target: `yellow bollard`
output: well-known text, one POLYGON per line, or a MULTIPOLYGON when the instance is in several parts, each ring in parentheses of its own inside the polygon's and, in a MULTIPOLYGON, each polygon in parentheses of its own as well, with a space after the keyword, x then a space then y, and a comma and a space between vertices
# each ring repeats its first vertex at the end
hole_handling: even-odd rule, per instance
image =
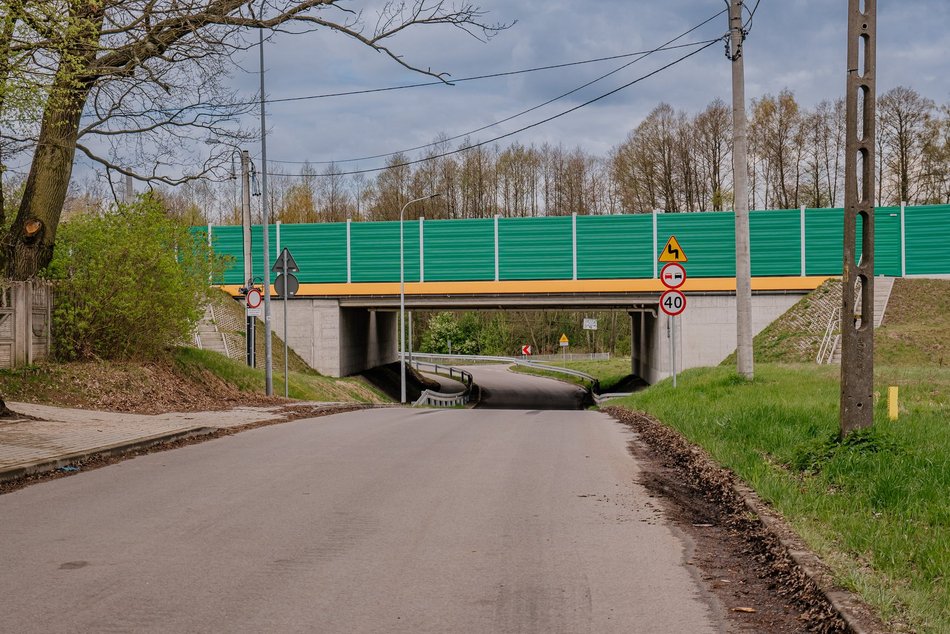
POLYGON ((888 389, 888 407, 889 419, 893 421, 897 420, 899 412, 898 395, 898 386, 890 386, 888 389))

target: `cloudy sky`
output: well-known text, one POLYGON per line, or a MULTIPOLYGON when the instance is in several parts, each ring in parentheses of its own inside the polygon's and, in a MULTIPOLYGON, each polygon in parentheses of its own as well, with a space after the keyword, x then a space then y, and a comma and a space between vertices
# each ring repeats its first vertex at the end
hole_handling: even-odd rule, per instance
MULTIPOLYGON (((277 161, 338 161, 399 151, 432 142, 440 132, 452 138, 491 124, 556 97, 630 62, 629 58, 507 77, 371 94, 276 103, 268 105, 268 158, 277 161)), ((489 12, 488 20, 515 23, 486 44, 450 27, 415 28, 390 43, 409 62, 460 78, 624 54, 654 48, 708 19, 726 6, 724 0, 474 0, 489 12)), ((747 98, 752 99, 789 88, 806 107, 844 95, 847 0, 760 0, 746 45, 747 98)), ((730 100, 730 66, 719 43, 691 58, 600 101, 500 142, 559 143, 601 155, 618 143, 661 100, 693 114, 717 97, 730 100)), ((334 33, 320 32, 303 35, 278 35, 265 45, 268 97, 275 99, 393 86, 426 81, 378 53, 334 33)), ((878 3, 878 94, 897 85, 908 85, 941 104, 950 102, 950 65, 945 56, 950 47, 950 3, 945 0, 904 0, 878 3)), ((542 120, 641 77, 695 49, 682 49, 651 55, 590 86, 531 113, 471 135, 472 140, 485 140, 542 120)), ((694 42, 721 37, 728 27, 725 14, 678 42, 694 42)), ((256 90, 257 76, 238 72, 234 84, 250 95, 256 90)), ((369 159, 344 164, 346 169, 379 167, 384 159, 369 159)), ((294 173, 300 167, 288 162, 283 169, 294 173)), ((251 57, 245 68, 257 69, 256 57, 251 57)), ((368 13, 368 29, 375 21, 368 13)))

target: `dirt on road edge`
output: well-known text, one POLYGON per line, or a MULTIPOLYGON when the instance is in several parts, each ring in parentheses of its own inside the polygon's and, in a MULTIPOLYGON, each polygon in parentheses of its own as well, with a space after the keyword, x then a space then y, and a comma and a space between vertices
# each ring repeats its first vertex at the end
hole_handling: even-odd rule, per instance
POLYGON ((727 609, 731 630, 782 633, 801 632, 875 634, 889 631, 876 617, 871 610, 851 593, 834 586, 830 572, 777 513, 768 507, 731 472, 721 467, 702 449, 690 443, 676 431, 645 414, 618 407, 606 407, 603 411, 634 430, 636 438, 628 448, 643 464, 642 484, 662 500, 668 517, 696 543, 692 562, 699 567, 704 583, 727 609))

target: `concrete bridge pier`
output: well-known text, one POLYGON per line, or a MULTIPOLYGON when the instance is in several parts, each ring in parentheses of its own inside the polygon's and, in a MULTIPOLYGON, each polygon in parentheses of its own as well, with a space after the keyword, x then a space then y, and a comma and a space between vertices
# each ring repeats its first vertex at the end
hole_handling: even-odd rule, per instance
MULTIPOLYGON (((338 299, 291 299, 287 305, 288 319, 287 344, 312 367, 324 375, 338 377, 352 375, 374 367, 398 361, 398 311, 384 309, 341 307, 338 299)), ((283 337, 283 301, 274 301, 272 305, 272 323, 275 334, 283 337)))
MULTIPOLYGON (((657 303, 635 305, 629 312, 631 319, 631 372, 651 384, 672 376, 670 345, 671 330, 675 330, 676 369, 678 373, 688 368, 717 365, 736 349, 737 336, 735 294, 689 294, 687 298, 687 310, 676 318, 675 329, 671 329, 671 318, 660 311, 657 303)), ((785 312, 801 298, 801 293, 761 293, 752 296, 753 333, 757 334, 785 312)))

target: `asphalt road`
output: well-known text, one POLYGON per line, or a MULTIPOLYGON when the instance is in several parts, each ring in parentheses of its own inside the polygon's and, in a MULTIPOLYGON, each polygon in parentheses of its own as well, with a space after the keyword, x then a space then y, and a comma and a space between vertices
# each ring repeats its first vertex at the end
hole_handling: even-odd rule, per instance
POLYGON ((473 374, 475 383, 481 387, 481 397, 478 408, 546 410, 578 410, 583 408, 583 401, 586 393, 583 388, 563 381, 524 374, 510 371, 507 365, 472 365, 464 368, 473 374))
POLYGON ((221 632, 721 632, 721 610, 701 589, 688 562, 689 546, 662 520, 636 479, 637 463, 627 452, 628 430, 597 412, 388 409, 362 411, 266 427, 171 451, 153 454, 0 496, 0 632, 102 632, 125 631, 221 632))

